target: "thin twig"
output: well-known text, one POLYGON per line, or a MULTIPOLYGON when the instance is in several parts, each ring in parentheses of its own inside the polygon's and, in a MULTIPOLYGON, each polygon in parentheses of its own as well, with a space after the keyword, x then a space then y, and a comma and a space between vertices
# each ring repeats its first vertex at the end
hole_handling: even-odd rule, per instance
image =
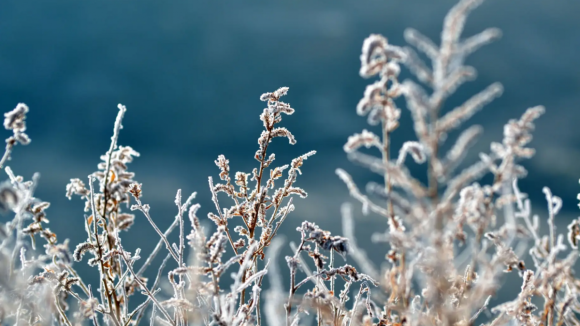
POLYGON ((165 244, 167 249, 174 259, 175 261, 179 263, 179 258, 172 248, 167 238, 164 233, 163 234, 151 217, 148 211, 142 204, 140 200, 136 198, 137 204, 137 208, 145 215, 149 222, 153 227, 160 237, 165 244))
POLYGON ((106 279, 108 277, 106 273, 102 258, 103 254, 101 243, 100 243, 97 225, 98 222, 97 211, 95 208, 94 197, 93 176, 89 176, 90 201, 92 214, 93 214, 93 235, 96 240, 97 246, 97 258, 99 262, 100 271, 101 289, 101 296, 106 297, 109 309, 108 313, 109 313, 114 317, 112 318, 118 325, 119 323, 114 313, 113 307, 112 305, 111 294, 108 287, 108 283, 106 279))
MULTIPOLYGON (((137 273, 137 275, 141 276, 144 272, 150 265, 155 258, 158 253, 161 249, 162 244, 164 243, 163 238, 161 238, 156 245, 154 249, 141 267, 137 273)), ((178 224, 178 220, 177 217, 164 233, 164 237, 167 238, 169 235, 178 224)))
POLYGON ((153 293, 147 288, 146 284, 144 284, 140 277, 137 276, 132 267, 132 265, 125 256, 124 251, 122 246, 119 241, 118 245, 122 254, 119 255, 125 263, 129 271, 133 275, 134 279, 147 294, 155 304, 157 307, 163 314, 168 321, 173 325, 175 325, 175 321, 171 318, 168 312, 163 307, 155 297, 153 293))
MULTIPOLYGON (((157 272, 157 275, 153 284, 152 289, 157 292, 157 287, 164 269, 171 255, 169 254, 168 253, 162 262, 157 272)), ((136 319, 135 325, 139 325, 140 321, 143 316, 145 312, 146 306, 147 306, 150 299, 148 298, 146 302, 144 304, 144 308, 140 311, 138 316, 136 319)), ((130 317, 129 320, 131 319, 130 317)))

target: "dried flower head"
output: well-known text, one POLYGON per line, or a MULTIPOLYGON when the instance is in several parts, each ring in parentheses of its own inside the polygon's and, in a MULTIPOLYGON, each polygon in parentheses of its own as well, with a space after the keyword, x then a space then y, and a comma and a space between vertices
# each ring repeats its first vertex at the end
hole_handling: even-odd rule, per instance
POLYGON ((286 95, 289 89, 288 87, 282 87, 271 93, 265 93, 260 96, 260 100, 263 101, 270 101, 274 102, 279 101, 280 97, 286 95))
POLYGON ((8 130, 12 130, 16 133, 17 132, 24 132, 26 129, 25 121, 27 112, 28 113, 29 109, 27 105, 23 103, 19 103, 16 108, 11 111, 4 114, 5 117, 4 122, 4 128, 8 130))

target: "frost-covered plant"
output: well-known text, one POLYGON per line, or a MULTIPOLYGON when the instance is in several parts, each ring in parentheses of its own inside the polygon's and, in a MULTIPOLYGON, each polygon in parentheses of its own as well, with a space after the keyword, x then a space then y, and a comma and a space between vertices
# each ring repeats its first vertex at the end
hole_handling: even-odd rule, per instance
MULTIPOLYGON (((265 128, 258 140, 259 148, 254 156, 260 165, 249 173, 237 172, 233 180, 230 176, 229 161, 221 154, 215 162, 220 170, 219 178, 224 182, 215 184, 209 177, 209 185, 216 211, 207 215, 215 225, 214 233, 207 235, 197 215, 199 204, 193 204, 195 192, 184 203, 179 189, 175 201, 178 211, 175 220, 166 231, 160 231, 150 214, 149 205, 142 202, 144 191, 127 165, 140 154, 131 148, 116 145, 126 108, 120 104, 109 151, 102 156, 97 171, 87 177, 88 186, 79 178, 72 179, 66 188, 66 195, 70 200, 74 194, 84 200, 86 241, 79 243, 71 253, 68 240, 58 244, 56 235, 44 226, 49 222, 44 211, 50 205, 33 197, 36 180, 25 182, 6 167, 10 180, 2 185, 0 200, 3 210, 16 212, 14 219, 1 227, 0 322, 39 324, 81 324, 86 320, 96 325, 102 322, 111 325, 122 326, 140 324, 149 306, 151 323, 174 325, 194 325, 201 324, 240 325, 261 324, 260 299, 262 280, 267 271, 265 253, 288 214, 294 210, 291 196, 296 195, 305 198, 308 193, 295 185, 304 161, 316 152, 311 151, 282 166, 274 166, 275 154, 267 154, 270 143, 277 137, 287 138, 291 144, 297 143, 294 137, 285 127, 279 127, 283 114, 294 114, 294 109, 279 99, 287 93, 288 88, 281 88, 274 92, 263 94, 260 99, 268 104, 260 116, 265 128), (140 249, 132 254, 123 249, 121 232, 128 232, 136 217, 128 210, 142 213, 160 237, 158 244, 141 265, 140 249), (84 260, 99 270, 99 284, 85 284, 73 267, 74 263, 84 260), (163 249, 168 251, 152 284, 143 275, 163 249), (166 275, 174 291, 169 299, 159 300, 160 282, 166 275), (27 249, 35 248, 37 234, 45 239, 45 254, 35 256, 27 255, 27 249), (239 266, 229 287, 222 279, 233 266, 239 266), (232 199, 231 205, 223 208, 218 199, 220 191, 232 199), (179 231, 179 243, 170 243, 168 238, 176 227, 179 231), (136 306, 130 299, 141 292, 146 298, 136 306), (178 267, 167 272, 163 269, 172 258, 178 267), (227 224, 233 219, 240 219, 243 225, 232 228, 227 224), (191 231, 186 234, 185 215, 190 219, 191 231), (69 296, 76 302, 76 308, 69 312, 69 296), (186 246, 193 250, 192 259, 186 258, 186 246), (224 260, 226 250, 233 251, 233 257, 224 260), (24 234, 32 238, 30 245, 24 241, 24 234), (284 183, 278 181, 285 176, 284 183)), ((5 128, 15 132, 9 139, 5 157, 9 156, 15 139, 24 144, 28 143, 24 121, 28 108, 22 104, 6 115, 5 128)), ((320 243, 328 249, 346 250, 338 239, 329 242, 322 239, 320 243)))
MULTIPOLYGON (((431 68, 423 62, 412 48, 391 45, 382 35, 371 35, 363 44, 360 75, 364 77, 378 76, 379 80, 368 86, 357 108, 358 115, 367 115, 370 125, 381 124, 381 135, 366 130, 349 138, 344 148, 352 160, 383 176, 385 185, 371 183, 366 186, 367 194, 361 192, 346 170, 338 169, 337 174, 347 185, 352 196, 362 203, 364 213, 371 211, 386 218, 389 226, 385 233, 374 235, 373 241, 390 245, 387 257, 391 264, 380 272, 359 247, 352 245, 352 256, 364 272, 381 281, 379 287, 385 296, 369 297, 370 303, 355 305, 349 313, 334 316, 334 323, 374 325, 472 325, 499 289, 502 273, 518 270, 523 279, 521 292, 514 301, 499 305, 491 309, 494 316, 489 325, 516 324, 530 325, 579 324, 573 311, 580 311, 577 299, 580 284, 573 275, 573 265, 579 253, 573 251, 564 259, 559 254, 565 251, 564 236, 555 234, 554 217, 562 206, 561 200, 545 188, 549 211, 548 219, 549 235, 539 236, 539 216, 532 218, 530 201, 517 189, 517 180, 525 176, 527 171, 517 161, 534 156, 534 150, 528 147, 535 120, 545 112, 543 107, 530 108, 518 119, 509 121, 504 127, 503 142, 491 144, 490 153, 480 153, 480 160, 459 173, 455 172, 469 148, 482 132, 481 126, 472 126, 462 132, 448 152, 442 153, 441 147, 450 131, 459 127, 485 105, 502 93, 501 84, 494 83, 459 106, 450 110, 443 110, 445 101, 462 83, 475 77, 475 69, 464 65, 465 57, 501 35, 494 27, 462 41, 460 37, 468 13, 480 4, 482 0, 462 0, 450 11, 445 20, 439 46, 416 30, 408 29, 405 33, 406 40, 431 60, 431 68), (404 143, 396 158, 392 158, 390 141, 399 124, 401 112, 394 101, 403 96, 413 121, 417 140, 404 143), (428 172, 427 185, 411 174, 403 164, 409 154, 417 164, 426 164, 428 172), (411 80, 399 81, 400 64, 405 65, 430 92, 411 80), (528 237, 535 241, 529 253, 535 265, 531 269, 523 261, 524 249, 528 237), (476 182, 486 173, 494 175, 492 184, 482 185, 476 182), (362 147, 379 149, 379 158, 358 151, 362 147), (533 296, 544 299, 544 308, 537 311, 532 301, 533 296)), ((342 209, 346 235, 353 239, 351 208, 347 205, 342 209)), ((577 221, 569 226, 568 240, 575 247, 580 228, 577 221)))
MULTIPOLYGON (((356 111, 381 133, 365 130, 348 138, 344 148, 351 160, 382 176, 385 184, 369 183, 363 193, 345 170, 336 170, 365 214, 372 212, 386 218, 387 231, 373 236, 373 241, 384 245, 387 262, 371 261, 355 241, 352 204, 342 205, 343 235, 333 234, 306 220, 297 229, 301 241, 290 244, 293 254, 286 257, 290 280, 286 290, 276 260, 284 242, 277 236, 280 226, 294 209, 293 194, 304 198, 308 193, 295 185, 305 160, 316 152, 308 152, 281 166, 274 165, 275 155, 268 152, 272 139, 282 137, 295 144, 295 138, 286 128, 278 126, 284 115, 294 114, 294 109, 280 100, 289 90, 285 87, 259 97, 268 104, 260 116, 263 128, 254 157, 259 165, 250 172, 230 173, 229 161, 221 154, 215 162, 220 171, 218 184, 209 176, 209 187, 216 210, 207 214, 212 230, 202 227, 194 192, 183 202, 180 189, 176 195, 177 216, 165 231, 158 228, 144 199, 146 191, 127 167, 139 152, 117 144, 126 108, 120 104, 109 149, 88 179, 72 179, 66 188, 66 197, 79 196, 84 202, 86 239, 71 251, 68 240, 61 241, 46 227, 49 204, 34 197, 38 174, 28 182, 5 167, 9 180, 0 185, 0 211, 14 213, 13 219, 0 225, 0 325, 141 325, 148 317, 150 325, 304 325, 313 315, 318 325, 455 325, 473 325, 482 313, 489 310, 487 325, 580 325, 575 313, 580 312, 579 283, 573 271, 580 234, 580 217, 569 225, 567 235, 556 234, 554 219, 562 207, 562 200, 546 188, 548 234, 540 235, 540 217, 532 214, 530 200, 518 188, 517 180, 527 174, 518 161, 534 156, 530 143, 535 120, 545 112, 542 107, 531 108, 504 126, 503 142, 491 144, 489 153, 480 153, 478 162, 457 173, 467 151, 483 131, 478 125, 465 129, 446 153, 441 150, 449 132, 457 128, 502 92, 501 84, 494 83, 456 108, 444 109, 445 100, 463 83, 475 77, 475 69, 464 65, 465 57, 501 35, 497 29, 489 29, 463 40, 459 39, 467 16, 483 0, 460 0, 446 17, 439 46, 413 29, 405 33, 406 40, 433 61, 430 69, 411 48, 392 45, 382 36, 373 34, 363 42, 360 76, 379 79, 367 87, 356 111), (124 250, 122 236, 136 222, 132 211, 139 211, 160 237, 156 246, 144 261, 138 248, 133 254, 124 250), (417 140, 405 142, 394 156, 390 141, 396 134, 402 113, 394 100, 402 96, 413 121, 417 140), (522 279, 521 290, 513 300, 489 307, 500 286, 502 273, 517 271, 522 279), (97 284, 87 284, 75 270, 75 263, 84 261, 100 272, 97 284), (417 164, 425 165, 428 173, 426 185, 405 166, 408 156, 417 164), (143 276, 160 252, 166 254, 152 282, 143 276), (402 64, 431 92, 411 80, 398 81, 402 64), (523 260, 529 239, 534 242, 529 251, 533 266, 526 266, 523 260), (477 181, 488 172, 494 177, 489 185, 477 181), (38 237, 43 238, 44 253, 36 250, 38 237), (167 278, 169 291, 161 291, 161 282, 167 278), (178 233, 178 243, 169 242, 173 232, 178 233), (381 156, 375 157, 365 152, 377 149, 381 156), (574 250, 566 254, 565 238, 574 250), (265 274, 271 286, 263 292, 265 274), (228 197, 228 205, 218 199, 218 195, 228 197), (175 268, 165 271, 170 260, 175 268)), ((28 106, 21 104, 5 115, 4 127, 11 132, 0 167, 9 159, 15 143, 29 144, 25 123, 28 106)))

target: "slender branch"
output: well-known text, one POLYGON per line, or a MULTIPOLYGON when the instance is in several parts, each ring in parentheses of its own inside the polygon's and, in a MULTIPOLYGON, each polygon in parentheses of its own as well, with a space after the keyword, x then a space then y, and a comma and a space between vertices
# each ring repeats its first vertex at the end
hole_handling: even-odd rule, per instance
MULTIPOLYGON (((72 326, 72 324, 68 318, 60 305, 60 303, 58 299, 58 293, 53 293, 55 301, 55 305, 59 314, 60 315, 62 320, 69 326, 72 326)), ((18 320, 17 323, 18 325, 18 320)))
MULTIPOLYGON (((113 314, 113 309, 112 302, 107 280, 105 278, 107 277, 102 259, 103 255, 102 247, 99 238, 98 230, 97 225, 98 221, 97 212, 95 208, 94 197, 93 177, 89 176, 90 201, 93 218, 93 236, 95 237, 97 245, 97 251, 100 270, 101 290, 101 295, 103 295, 106 297, 109 308, 109 313, 113 314), (103 294, 103 289, 105 293, 103 294)), ((116 317, 112 319, 116 320, 116 317)))
POLYGON ((147 288, 146 284, 144 284, 140 277, 137 276, 132 267, 132 265, 125 256, 123 248, 119 242, 120 251, 123 253, 119 255, 125 263, 129 272, 133 275, 134 279, 146 293, 151 299, 157 307, 163 314, 170 323, 175 326, 175 321, 171 318, 169 314, 166 310, 159 302, 155 297, 153 293, 147 288))
POLYGON ((11 139, 9 137, 6 142, 6 146, 5 151, 1 159, 0 160, 0 168, 1 170, 8 159, 9 159, 13 148, 15 143, 15 140, 8 141, 11 139))
POLYGON ((390 219, 394 220, 394 209, 391 197, 392 187, 390 174, 388 172, 388 167, 390 156, 390 135, 387 124, 388 123, 386 118, 382 119, 383 142, 383 146, 381 150, 383 163, 385 167, 384 179, 385 185, 385 189, 387 197, 387 208, 388 214, 390 219))
POLYGON ((165 244, 167 249, 174 259, 175 261, 179 263, 179 258, 178 256, 172 248, 167 238, 163 232, 159 229, 151 217, 148 211, 142 204, 140 200, 136 198, 137 204, 137 208, 145 215, 149 222, 153 227, 160 237, 165 244))
POLYGON ((212 284, 213 282, 214 288, 214 298, 216 298, 217 299, 213 301, 216 303, 216 313, 218 316, 221 315, 222 308, 221 310, 221 304, 219 298, 219 284, 213 268, 211 268, 212 284))
POLYGON ((234 244, 233 238, 232 238, 228 228, 227 225, 227 218, 223 216, 221 210, 215 189, 214 190, 213 178, 210 176, 208 179, 209 184, 210 188, 210 192, 212 193, 212 200, 215 206, 221 220, 226 224, 225 227, 225 231, 228 238, 228 240, 232 248, 236 255, 238 255, 238 252, 234 244))
MULTIPOLYGON (((292 308, 292 304, 297 287, 295 285, 296 277, 296 273, 297 263, 291 261, 290 266, 290 285, 288 301, 286 305, 285 304, 286 310, 286 325, 289 326, 292 324, 291 315, 292 308)), ((297 260, 300 252, 305 244, 305 240, 303 236, 300 244, 292 258, 293 260, 297 260)))
POLYGON ((144 272, 150 265, 160 250, 163 243, 164 243, 163 239, 165 238, 166 239, 173 230, 178 224, 178 219, 175 219, 174 221, 168 228, 165 232, 164 235, 158 242, 154 249, 144 263, 137 273, 137 275, 141 276, 144 272))
MULTIPOLYGON (((273 121, 271 126, 266 126, 267 132, 267 136, 262 154, 260 160, 260 167, 258 175, 256 179, 256 190, 254 194, 251 199, 252 201, 255 196, 259 196, 261 188, 261 184, 263 175, 263 172, 265 167, 264 162, 266 158, 268 146, 271 140, 271 132, 273 128, 274 123, 273 121)), ((254 238, 254 234, 257 223, 253 225, 249 225, 250 240, 254 238)), ((244 304, 245 300, 245 289, 243 289, 241 294, 240 301, 240 308, 244 304)), ((242 283, 244 283, 246 279, 246 271, 244 271, 242 277, 242 283)), ((258 214, 258 212, 255 213, 258 214)))
POLYGON ((290 211, 290 208, 292 204, 293 198, 291 197, 288 202, 286 206, 286 210, 284 211, 284 215, 282 216, 280 220, 277 224, 272 234, 267 242, 267 243, 271 241, 277 233, 280 227, 285 220, 290 211))
MULTIPOLYGON (((156 289, 161 278, 162 273, 171 255, 169 254, 168 253, 162 262, 158 270, 157 275, 153 284, 152 289, 154 289, 154 294, 156 293, 157 289, 156 289)), ((144 314, 146 306, 148 305, 147 301, 144 308, 140 311, 138 316, 134 325, 139 325, 140 321, 144 314)), ((136 312, 139 309, 135 309, 136 312)), ((149 297, 148 300, 150 300, 149 297)), ((131 319, 130 317, 129 320, 131 319)))

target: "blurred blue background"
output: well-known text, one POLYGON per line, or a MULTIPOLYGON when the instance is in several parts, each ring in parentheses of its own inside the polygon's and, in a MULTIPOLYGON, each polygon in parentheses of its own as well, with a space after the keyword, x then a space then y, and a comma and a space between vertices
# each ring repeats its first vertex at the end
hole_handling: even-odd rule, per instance
MULTIPOLYGON (((15 148, 10 165, 16 173, 29 179, 35 171, 42 174, 37 196, 52 203, 48 213, 50 228, 62 238, 71 238, 71 247, 84 240, 82 203, 78 198, 68 201, 65 197, 65 186, 71 178, 83 178, 95 170, 100 156, 108 149, 118 102, 128 107, 119 143, 131 146, 142 154, 130 167, 144 187, 144 201, 152 206, 152 215, 162 229, 171 223, 176 211, 173 201, 178 187, 186 194, 197 191, 203 217, 213 210, 206 177, 218 178, 218 170, 213 162, 220 153, 229 158, 232 170, 250 172, 257 162, 253 158, 261 128, 258 117, 265 104, 259 101, 260 94, 287 85, 291 90, 284 100, 296 108, 296 114, 284 118, 283 125, 292 131, 299 142, 293 147, 280 138, 271 145, 280 165, 307 151, 317 150, 319 154, 307 160, 297 184, 309 192, 307 200, 294 200, 297 208, 282 228, 287 238, 298 239, 294 229, 304 218, 340 234, 340 203, 351 200, 345 187, 333 173, 338 166, 352 173, 360 186, 377 177, 348 161, 341 148, 349 135, 367 127, 365 118, 358 117, 354 111, 366 85, 372 82, 358 77, 361 42, 371 33, 382 33, 395 45, 404 45, 403 32, 406 27, 414 27, 438 42, 444 15, 455 2, 447 0, 209 1, 28 1, 2 0, 0 7, 0 109, 6 112, 22 101, 31 107, 27 122, 32 144, 15 148)), ((463 36, 470 36, 488 27, 500 27, 503 38, 477 52, 466 61, 480 72, 477 80, 464 85, 448 103, 448 110, 496 80, 505 86, 505 93, 466 124, 483 124, 486 133, 466 161, 474 162, 479 151, 488 151, 490 141, 500 141, 504 122, 519 116, 527 107, 543 104, 548 112, 538 121, 533 146, 539 150, 537 156, 524 164, 531 173, 520 185, 534 200, 541 214, 544 204, 541 187, 548 186, 565 201, 561 227, 576 214, 580 155, 580 70, 579 1, 488 0, 470 16, 463 36)), ((123 238, 130 251, 139 246, 147 253, 158 240, 153 230, 141 215, 137 215, 137 223, 123 238)), ((369 249, 371 233, 386 229, 386 222, 375 216, 362 216, 357 206, 359 244, 369 249)), ((394 147, 414 138, 408 111, 403 107, 402 127, 395 133, 394 147)), ((388 248, 375 248, 370 255, 380 261, 388 248)))

